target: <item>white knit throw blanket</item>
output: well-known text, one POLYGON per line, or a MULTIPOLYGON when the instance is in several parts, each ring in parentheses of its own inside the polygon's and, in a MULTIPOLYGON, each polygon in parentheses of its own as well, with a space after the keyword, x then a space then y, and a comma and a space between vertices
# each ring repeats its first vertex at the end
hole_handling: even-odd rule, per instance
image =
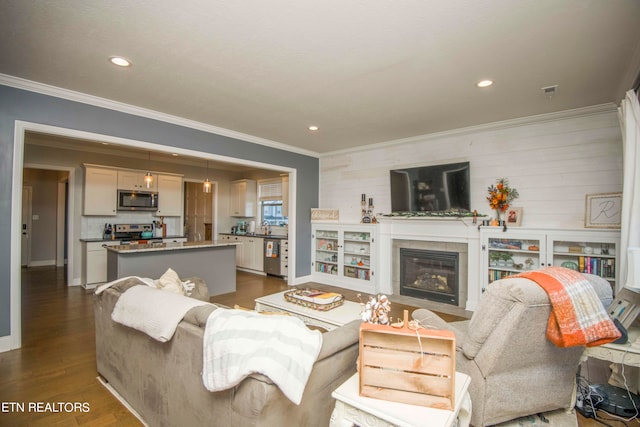
POLYGON ((174 293, 161 290, 144 285, 136 285, 126 290, 117 300, 111 315, 113 321, 140 331, 161 342, 170 341, 179 323, 190 309, 197 306, 205 305, 209 303, 174 293))
POLYGON ((123 277, 110 282, 105 283, 102 285, 96 288, 95 293, 97 295, 99 295, 106 290, 111 287, 131 279, 135 280, 139 282, 150 287, 156 288, 157 287, 154 279, 141 277, 137 276, 126 276, 128 277, 123 277))
POLYGON ((271 379, 289 400, 299 406, 309 376, 319 353, 322 343, 322 334, 316 330, 309 330, 300 319, 292 316, 274 315, 263 315, 243 310, 223 309, 212 312, 207 321, 203 341, 203 383, 209 391, 225 390, 235 386, 252 373, 260 373, 271 379))

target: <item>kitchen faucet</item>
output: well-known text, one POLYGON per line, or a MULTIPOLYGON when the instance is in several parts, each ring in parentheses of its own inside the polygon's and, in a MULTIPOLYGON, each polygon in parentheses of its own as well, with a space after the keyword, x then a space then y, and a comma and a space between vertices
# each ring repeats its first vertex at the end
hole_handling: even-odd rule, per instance
POLYGON ((270 224, 267 222, 269 221, 264 220, 261 225, 262 230, 264 235, 270 235, 271 233, 270 224))

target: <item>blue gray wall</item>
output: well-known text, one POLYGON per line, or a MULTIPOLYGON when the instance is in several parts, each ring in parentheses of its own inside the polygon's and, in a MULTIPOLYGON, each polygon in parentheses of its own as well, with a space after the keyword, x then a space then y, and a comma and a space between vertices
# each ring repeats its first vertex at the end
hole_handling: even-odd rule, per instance
POLYGON ((310 209, 318 206, 319 160, 314 157, 290 152, 176 125, 14 88, 0 85, 0 242, 4 242, 0 247, 0 337, 10 335, 10 252, 11 226, 10 222, 12 194, 14 123, 18 120, 149 142, 167 146, 176 147, 297 169, 296 216, 296 273, 298 277, 310 274, 311 229, 310 218, 310 209))

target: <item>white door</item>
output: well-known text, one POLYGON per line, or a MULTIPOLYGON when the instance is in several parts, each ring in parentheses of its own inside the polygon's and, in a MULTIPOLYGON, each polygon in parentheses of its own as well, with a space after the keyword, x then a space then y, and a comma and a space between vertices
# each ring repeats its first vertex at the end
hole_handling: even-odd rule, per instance
POLYGON ((32 213, 32 187, 24 186, 22 194, 22 222, 21 220, 22 227, 21 234, 22 232, 21 247, 21 266, 29 266, 30 262, 30 236, 32 213))

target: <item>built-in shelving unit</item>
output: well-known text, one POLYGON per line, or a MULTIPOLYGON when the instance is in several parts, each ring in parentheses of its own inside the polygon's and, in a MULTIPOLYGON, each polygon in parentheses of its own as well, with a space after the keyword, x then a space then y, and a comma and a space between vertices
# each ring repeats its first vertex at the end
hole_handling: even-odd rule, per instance
POLYGON ((321 282, 349 288, 366 292, 374 292, 374 243, 375 226, 355 224, 349 225, 325 224, 313 224, 312 239, 312 267, 314 279, 321 282))
POLYGON ((511 228, 504 233, 501 228, 489 227, 482 229, 481 234, 483 291, 488 283, 521 272, 547 266, 561 266, 585 273, 598 275, 609 281, 615 292, 618 278, 618 264, 617 257, 619 245, 619 232, 600 230, 554 230, 511 228))

